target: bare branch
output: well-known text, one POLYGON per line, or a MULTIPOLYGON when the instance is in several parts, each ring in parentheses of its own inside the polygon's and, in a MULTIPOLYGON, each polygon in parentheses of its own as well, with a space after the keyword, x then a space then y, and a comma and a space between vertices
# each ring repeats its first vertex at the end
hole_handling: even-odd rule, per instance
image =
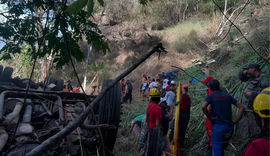
MULTIPOLYGON (((258 54, 259 56, 260 57, 269 64, 270 64, 269 61, 268 61, 257 52, 257 51, 249 41, 244 35, 240 29, 233 23, 235 21, 236 17, 233 22, 229 19, 226 15, 223 14, 223 12, 216 2, 213 0, 212 0, 213 2, 219 9, 226 19, 231 23, 230 28, 228 32, 222 40, 226 37, 229 32, 230 32, 232 25, 238 30, 243 37, 248 43, 252 48, 254 51, 254 52, 258 54)), ((248 0, 245 5, 241 10, 239 14, 242 12, 245 7, 249 4, 249 0, 248 0)))

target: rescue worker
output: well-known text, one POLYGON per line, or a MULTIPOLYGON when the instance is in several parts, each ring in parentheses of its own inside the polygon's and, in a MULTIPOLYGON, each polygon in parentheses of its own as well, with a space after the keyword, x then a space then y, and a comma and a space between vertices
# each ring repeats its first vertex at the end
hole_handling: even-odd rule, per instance
POLYGON ((125 81, 125 79, 122 79, 120 84, 121 92, 121 102, 123 100, 124 92, 124 86, 123 88, 125 81))
MULTIPOLYGON (((204 115, 205 123, 205 125, 206 131, 208 135, 210 140, 209 145, 210 150, 212 150, 212 137, 213 125, 210 121, 206 116, 207 115, 204 115)), ((206 97, 214 92, 211 91, 211 90, 209 86, 209 82, 214 79, 212 76, 210 76, 206 77, 207 78, 203 81, 202 82, 208 87, 206 97)), ((208 105, 207 109, 210 114, 211 111, 211 105, 208 105)))
MULTIPOLYGON (((141 86, 140 91, 140 95, 142 96, 140 96, 143 101, 144 99, 144 93, 146 92, 147 88, 147 79, 146 74, 143 74, 143 77, 141 78, 140 85, 141 86)), ((148 98, 148 95, 147 96, 148 98)))
POLYGON ((175 81, 171 81, 171 83, 169 80, 168 86, 166 88, 167 93, 169 90, 170 92, 170 87, 173 87, 173 92, 176 93, 175 81))
POLYGON ((202 108, 203 112, 214 126, 213 129, 212 139, 213 149, 214 156, 222 156, 224 155, 224 151, 228 144, 233 134, 234 130, 234 124, 236 124, 240 119, 243 114, 244 110, 244 106, 233 97, 230 95, 226 93, 221 92, 219 86, 219 82, 214 79, 209 82, 209 86, 210 88, 213 93, 207 96, 202 105, 202 108), (239 110, 233 122, 232 119, 232 109, 231 104, 235 105, 239 110), (211 116, 206 106, 210 105, 211 103, 211 116))
POLYGON ((184 149, 184 145, 185 137, 186 130, 189 122, 190 116, 190 109, 191 101, 189 95, 187 93, 188 91, 188 87, 187 85, 183 85, 181 86, 185 89, 186 93, 186 94, 185 94, 181 97, 180 108, 180 118, 179 116, 180 120, 179 119, 180 123, 180 127, 179 134, 180 138, 179 143, 181 149, 184 149))
POLYGON ((130 102, 129 102, 131 105, 132 97, 132 89, 133 89, 131 84, 129 80, 127 80, 125 86, 125 92, 123 98, 123 103, 127 103, 128 99, 129 99, 130 102))
POLYGON ((261 73, 260 67, 259 64, 255 63, 250 63, 247 67, 243 68, 245 69, 239 73, 239 79, 244 82, 246 82, 246 83, 242 98, 242 102, 241 102, 245 108, 245 110, 244 114, 242 118, 239 122, 240 134, 241 132, 242 139, 247 139, 251 137, 260 132, 260 129, 255 120, 255 115, 253 112, 253 103, 256 96, 264 89, 270 86, 269 82, 270 80, 268 75, 261 73))
POLYGON ((67 80, 69 81, 66 81, 65 85, 63 87, 63 91, 69 92, 73 90, 72 86, 71 85, 71 80, 67 80))
POLYGON ((141 150, 141 147, 142 149, 145 145, 147 139, 146 132, 147 134, 148 123, 146 121, 146 115, 143 119, 142 117, 141 128, 141 133, 140 138, 138 144, 137 150, 137 154, 139 154, 141 150))
POLYGON ((245 151, 244 156, 269 156, 270 154, 270 149, 269 151, 270 143, 270 139, 269 135, 270 129, 270 104, 270 87, 267 87, 269 88, 263 90, 255 99, 253 105, 254 110, 258 117, 256 117, 257 121, 259 125, 262 125, 262 131, 261 136, 257 139, 251 142, 247 147, 245 151), (263 118, 262 119, 262 120, 259 119, 263 118))
POLYGON ((176 95, 175 94, 173 91, 175 89, 172 87, 169 88, 171 89, 167 92, 166 93, 165 97, 161 99, 165 101, 166 101, 166 102, 169 107, 169 115, 172 120, 173 116, 173 112, 174 106, 173 100, 174 101, 176 95))
POLYGON ((77 87, 77 88, 72 91, 75 92, 80 93, 80 88, 82 87, 78 86, 77 87))
POLYGON ((134 145, 136 142, 139 143, 139 141, 141 134, 141 130, 142 120, 145 116, 146 118, 146 115, 140 115, 136 117, 132 120, 131 124, 131 128, 129 130, 130 134, 132 130, 133 130, 136 136, 134 140, 131 144, 132 145, 134 145))
POLYGON ((171 151, 170 142, 167 134, 169 129, 169 121, 173 120, 172 119, 168 114, 169 113, 165 110, 169 107, 168 106, 166 102, 167 101, 161 98, 160 103, 159 101, 159 105, 162 109, 162 116, 163 122, 162 120, 163 126, 163 135, 162 140, 164 141, 164 145, 165 144, 163 149, 161 150, 163 151, 171 153, 171 151))
POLYGON ((149 85, 149 91, 151 91, 151 89, 156 88, 158 88, 158 85, 156 81, 155 83, 155 78, 153 78, 151 83, 149 85))
POLYGON ((168 83, 169 79, 166 75, 164 81, 163 79, 162 92, 162 97, 164 97, 166 93, 166 88, 168 85, 168 83))
POLYGON ((146 120, 149 125, 148 131, 147 144, 146 150, 145 152, 146 156, 160 156, 161 154, 161 147, 163 131, 162 124, 162 111, 161 106, 160 108, 158 104, 160 101, 160 93, 158 89, 157 88, 153 88, 149 94, 152 102, 148 104, 146 116, 146 120))
POLYGON ((170 69, 168 70, 170 71, 166 73, 165 76, 169 77, 170 80, 175 80, 179 77, 170 69))

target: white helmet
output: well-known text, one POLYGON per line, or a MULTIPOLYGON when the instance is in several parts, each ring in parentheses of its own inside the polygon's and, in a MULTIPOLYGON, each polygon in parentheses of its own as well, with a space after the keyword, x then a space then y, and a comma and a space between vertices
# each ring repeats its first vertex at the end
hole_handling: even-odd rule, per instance
POLYGON ((171 81, 171 84, 175 84, 175 81, 171 81))

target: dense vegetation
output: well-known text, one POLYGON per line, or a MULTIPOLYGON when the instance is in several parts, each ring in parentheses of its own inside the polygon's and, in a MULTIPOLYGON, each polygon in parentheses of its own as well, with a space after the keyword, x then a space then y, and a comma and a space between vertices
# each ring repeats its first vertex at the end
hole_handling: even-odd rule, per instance
MULTIPOLYGON (((58 76, 65 79, 75 78, 72 68, 68 67, 69 61, 67 43, 63 35, 66 34, 72 56, 76 59, 75 64, 81 79, 83 76, 86 63, 82 62, 87 54, 87 48, 90 43, 96 46, 91 54, 91 61, 89 65, 88 84, 92 83, 92 77, 97 82, 95 87, 99 86, 104 78, 113 78, 127 68, 157 42, 162 41, 169 53, 158 61, 156 56, 152 57, 128 77, 137 91, 136 85, 142 73, 146 72, 153 76, 162 70, 167 70, 172 65, 187 67, 186 71, 191 75, 203 79, 200 73, 200 68, 206 64, 191 66, 191 61, 196 58, 204 62, 211 59, 215 59, 215 63, 209 65, 210 74, 219 80, 223 85, 237 100, 241 100, 243 85, 238 79, 237 74, 248 63, 256 61, 260 63, 263 72, 269 74, 269 65, 265 60, 269 61, 270 41, 269 19, 270 13, 268 0, 258 0, 250 2, 241 13, 239 7, 243 7, 244 0, 227 0, 227 6, 224 0, 220 1, 215 0, 221 9, 226 10, 226 16, 232 16, 232 20, 239 15, 235 23, 263 58, 258 56, 234 26, 229 30, 230 23, 224 18, 216 5, 210 0, 168 0, 164 1, 156 0, 104 0, 104 5, 102 0, 95 1, 91 0, 80 0, 76 2, 83 2, 79 10, 72 8, 78 4, 68 1, 67 6, 71 6, 69 12, 65 12, 66 26, 62 25, 63 21, 64 5, 61 1, 48 1, 36 0, 30 3, 25 1, 19 4, 12 1, 1 1, 1 3, 6 4, 8 15, 3 12, 0 15, 2 19, 8 16, 8 20, 1 20, 0 29, 1 42, 6 42, 1 50, 1 58, 6 59, 11 58, 11 60, 0 62, 6 66, 11 66, 15 68, 14 76, 29 77, 36 57, 38 57, 34 74, 34 80, 42 80, 50 76, 58 76), (109 16, 110 23, 104 27, 99 20, 99 16, 109 16), (253 10, 255 5, 259 9, 258 18, 253 18, 249 15, 253 10), (43 15, 21 11, 26 8, 35 13, 41 8, 43 15), (125 55, 122 64, 118 63, 117 57, 125 55), (105 55, 100 51, 107 51, 109 47, 112 52, 105 55), (43 20, 45 16, 49 18, 47 26, 43 20), (44 27, 41 32, 37 23, 41 23, 44 27), (93 21, 87 20, 90 15, 94 17, 93 21), (47 76, 44 76, 44 69, 46 69, 47 76), (22 18, 23 14, 27 14, 26 18, 22 18), (56 67, 63 68, 56 71, 56 67), (50 16, 46 11, 53 13, 50 16)), ((197 155, 207 150, 207 137, 205 133, 201 104, 205 96, 205 92, 198 92, 190 91, 189 94, 192 99, 192 113, 186 136, 186 155, 197 155)), ((114 152, 118 155, 134 155, 134 150, 129 148, 129 136, 127 132, 131 120, 136 116, 145 113, 147 103, 138 102, 123 107, 123 116, 116 146, 114 152)), ((237 126, 232 140, 226 151, 228 155, 240 155, 246 143, 241 142, 237 126)), ((177 80, 188 85, 190 90, 206 88, 202 83, 189 84, 190 77, 184 74, 177 80)), ((234 107, 233 116, 237 113, 234 107)))

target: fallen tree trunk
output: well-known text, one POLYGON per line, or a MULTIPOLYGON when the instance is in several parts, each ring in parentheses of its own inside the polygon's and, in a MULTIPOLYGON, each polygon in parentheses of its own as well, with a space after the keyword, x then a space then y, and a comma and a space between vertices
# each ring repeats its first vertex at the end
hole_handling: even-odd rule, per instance
POLYGON ((109 85, 102 89, 101 93, 93 100, 91 104, 87 106, 84 112, 77 118, 63 129, 59 132, 42 143, 42 144, 35 148, 33 150, 26 154, 26 156, 33 156, 42 155, 46 153, 47 151, 60 144, 61 140, 71 133, 74 130, 83 123, 86 117, 91 113, 91 109, 96 106, 97 106, 104 96, 109 90, 111 88, 118 82, 123 78, 130 73, 153 54, 153 53, 157 52, 161 52, 162 49, 165 53, 166 52, 162 45, 162 43, 160 43, 155 47, 135 64, 128 69, 112 81, 109 84, 109 85))

